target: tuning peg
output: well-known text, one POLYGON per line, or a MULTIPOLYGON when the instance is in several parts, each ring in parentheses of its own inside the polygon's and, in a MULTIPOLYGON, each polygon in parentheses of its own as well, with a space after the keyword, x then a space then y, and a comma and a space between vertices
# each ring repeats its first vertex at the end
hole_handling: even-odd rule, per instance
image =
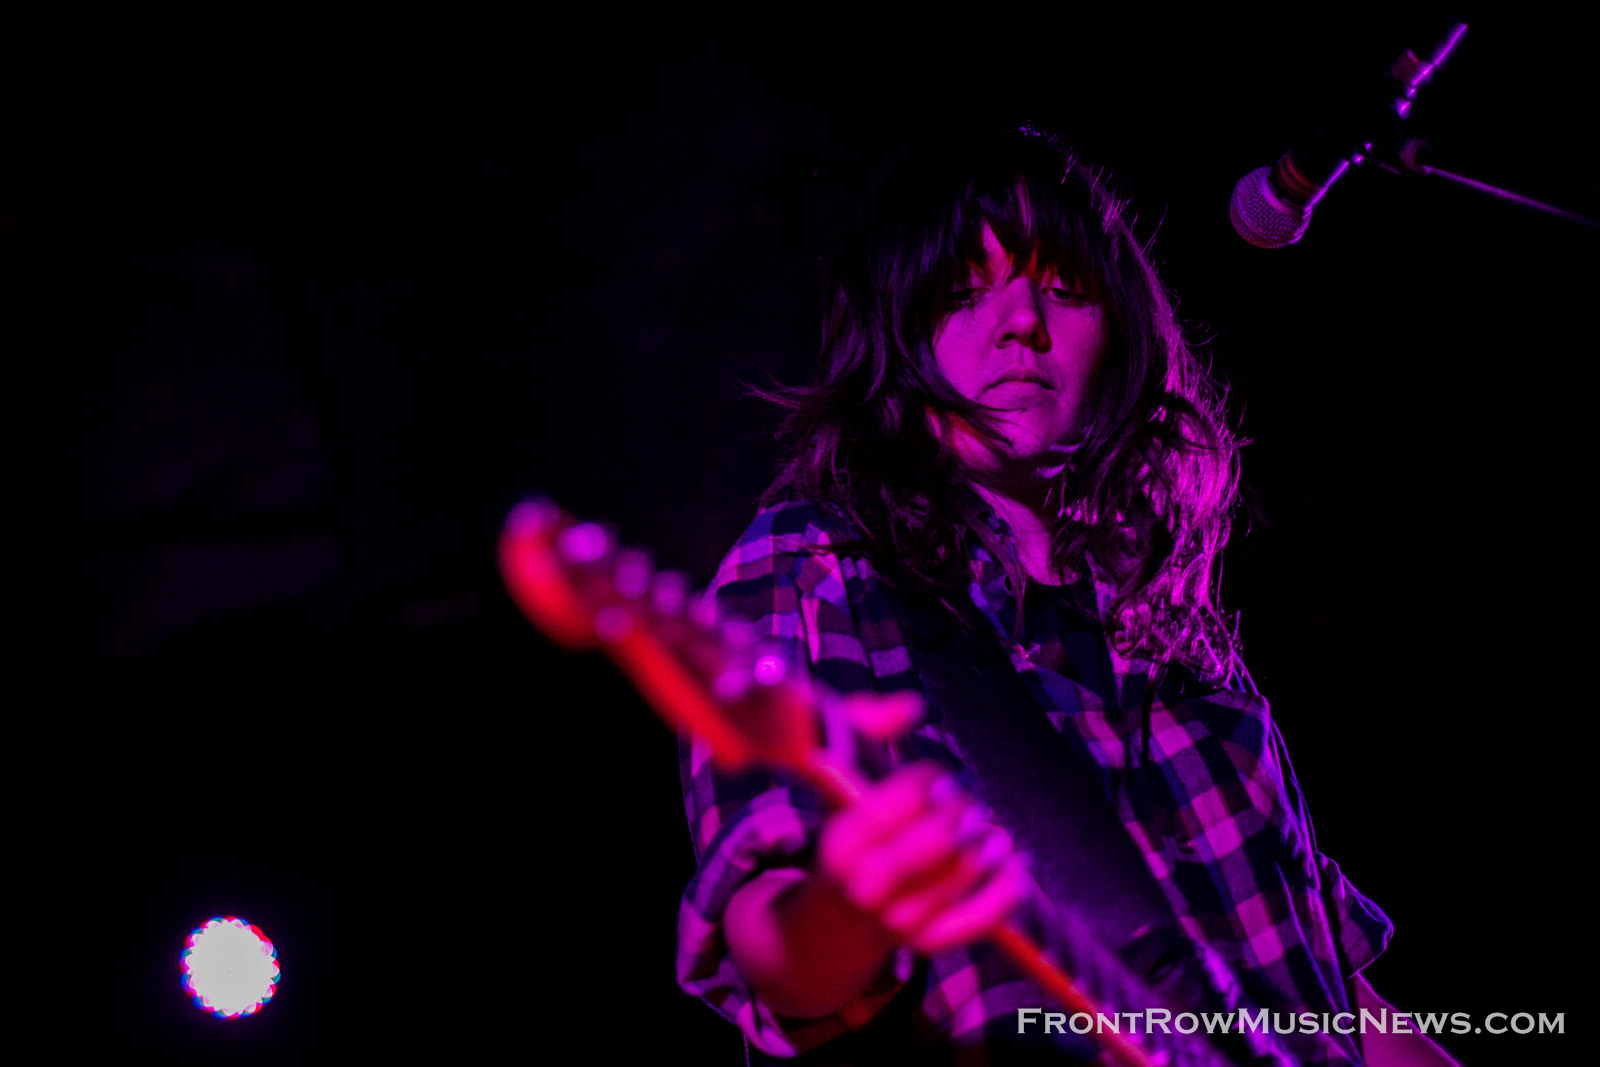
POLYGON ((612 584, 618 596, 628 600, 635 600, 644 597, 652 588, 654 570, 648 554, 642 550, 628 549, 618 553, 613 571, 612 584))
POLYGON ((755 682, 765 687, 772 687, 781 684, 789 674, 789 660, 783 653, 772 647, 765 647, 760 650, 752 666, 751 672, 755 682))
POLYGON ((714 680, 713 687, 720 699, 730 701, 742 698, 752 685, 769 688, 781 685, 790 673, 790 663, 782 644, 762 634, 760 626, 747 620, 732 618, 721 621, 718 628, 722 639, 722 658, 725 665, 723 670, 714 680))
POLYGON ((690 600, 689 611, 690 616, 695 623, 709 630, 715 630, 721 627, 723 620, 719 619, 716 603, 711 597, 701 596, 690 600))
POLYGON ((725 704, 731 704, 741 699, 749 691, 753 681, 751 674, 744 664, 730 663, 712 679, 711 689, 716 698, 725 704))
POLYGON ((615 540, 608 531, 597 523, 583 522, 569 527, 561 532, 556 539, 557 550, 566 561, 573 564, 587 565, 596 563, 613 553, 615 540))
POLYGON ((506 526, 508 531, 517 537, 534 537, 546 534, 558 527, 563 519, 563 514, 559 506, 547 498, 535 497, 518 503, 508 514, 506 526))
POLYGON ((690 584, 686 575, 680 572, 670 570, 657 572, 651 580, 649 592, 652 607, 664 616, 681 616, 688 606, 690 584))

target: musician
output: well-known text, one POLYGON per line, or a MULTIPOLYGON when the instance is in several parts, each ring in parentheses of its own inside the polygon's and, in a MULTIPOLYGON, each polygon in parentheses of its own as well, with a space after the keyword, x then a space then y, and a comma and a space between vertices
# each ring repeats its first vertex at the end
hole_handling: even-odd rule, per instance
MULTIPOLYGON (((836 264, 815 385, 780 393, 790 457, 712 585, 717 609, 793 646, 822 691, 829 758, 865 783, 861 803, 837 813, 780 776, 719 774, 700 744, 684 746, 684 792, 700 867, 682 902, 679 983, 742 1027, 755 1058, 805 1055, 808 1062, 1071 1062, 1094 1053, 1083 1037, 1018 1032, 1018 1007, 1056 1007, 984 938, 1008 921, 1051 943, 1051 909, 1014 842, 973 795, 983 790, 926 700, 906 604, 927 604, 1001 649, 1036 714, 1098 769, 1104 792, 1188 932, 1228 975, 1245 1004, 1319 1016, 1383 1005, 1360 973, 1387 946, 1392 924, 1317 848, 1304 802, 1265 701, 1252 688, 1220 609, 1215 581, 1236 494, 1237 449, 1216 386, 1185 342, 1164 289, 1109 184, 1045 135, 1023 131, 947 140, 911 156, 870 200, 836 264)), ((1278 1038, 1282 1060, 1311 1063, 1450 1063, 1423 1036, 1299 1032, 1278 1038)))

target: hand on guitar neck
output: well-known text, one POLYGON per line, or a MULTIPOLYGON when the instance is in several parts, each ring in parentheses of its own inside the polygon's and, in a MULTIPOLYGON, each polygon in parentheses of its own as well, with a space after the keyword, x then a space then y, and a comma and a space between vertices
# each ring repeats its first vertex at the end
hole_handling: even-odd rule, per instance
MULTIPOLYGON (((771 870, 738 891, 725 915, 729 952, 751 985, 777 1013, 799 1018, 824 1016, 857 998, 882 969, 899 944, 930 954, 992 935, 1028 891, 1029 877, 1009 837, 937 764, 921 763, 903 767, 878 783, 860 786, 860 799, 829 817, 821 836, 813 870, 771 870)), ((887 739, 907 731, 920 714, 920 701, 913 694, 845 697, 851 722, 864 733, 887 739)))
MULTIPOLYGON (((814 870, 769 871, 738 891, 726 911, 727 937, 732 957, 753 987, 781 1014, 810 1017, 827 1014, 865 989, 900 944, 928 953, 988 937, 1051 1000, 1070 1011, 1093 1014, 1099 1009, 1043 951, 1005 921, 1033 884, 1011 842, 942 771, 927 765, 903 767, 875 784, 830 761, 818 741, 811 690, 788 671, 785 660, 733 626, 695 617, 681 576, 653 572, 641 553, 621 549, 603 527, 574 521, 549 502, 536 499, 512 510, 500 546, 501 568, 512 596, 530 620, 557 643, 574 650, 601 647, 664 718, 706 744, 717 765, 733 773, 761 765, 782 769, 812 787, 834 809, 819 842, 814 870)), ((897 737, 914 725, 922 710, 914 695, 846 697, 840 705, 858 731, 879 738, 897 737)), ((1130 1039, 1110 1031, 1096 1036, 1112 1060, 1130 1067, 1149 1067, 1153 1061, 1130 1039)))

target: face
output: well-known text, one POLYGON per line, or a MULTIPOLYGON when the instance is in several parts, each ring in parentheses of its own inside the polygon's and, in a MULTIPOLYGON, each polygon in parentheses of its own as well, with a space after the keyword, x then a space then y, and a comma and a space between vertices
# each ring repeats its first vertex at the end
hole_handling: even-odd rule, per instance
POLYGON ((958 429, 957 451, 974 470, 1060 465, 1065 449, 1079 440, 1091 421, 1099 371, 1104 361, 1109 333, 1104 308, 1094 299, 1083 281, 1063 278, 1033 263, 1015 264, 986 223, 982 235, 986 261, 975 266, 954 295, 955 310, 938 326, 933 344, 937 367, 960 395, 997 410, 996 421, 1009 454, 999 454, 983 439, 958 429))

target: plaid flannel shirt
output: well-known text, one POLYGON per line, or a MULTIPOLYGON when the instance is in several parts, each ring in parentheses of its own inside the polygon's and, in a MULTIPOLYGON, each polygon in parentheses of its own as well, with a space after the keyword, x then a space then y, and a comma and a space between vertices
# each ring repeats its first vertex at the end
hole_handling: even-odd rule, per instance
MULTIPOLYGON (((1308 814, 1265 700, 1236 678, 1216 694, 1143 706, 1149 663, 1123 657, 1095 632, 1060 625, 1060 611, 1037 610, 1030 594, 1022 631, 1015 630, 1017 606, 999 563, 980 547, 971 555, 973 601, 994 624, 1033 694, 1057 731, 1072 731, 1105 774, 1106 791, 1190 935, 1228 963, 1258 1008, 1321 1014, 1349 1010, 1345 983, 1384 949, 1393 929, 1386 916, 1346 880, 1335 863, 1317 851, 1308 814)), ((731 776, 713 769, 705 746, 686 739, 681 747, 684 799, 699 865, 679 908, 679 985, 737 1024, 757 1049, 778 1057, 796 1056, 861 1030, 892 1002, 911 1007, 898 1013, 900 1049, 945 1049, 951 1063, 987 1063, 983 1049, 1000 1033, 1015 1033, 1017 1007, 1045 1005, 1043 995, 985 942, 919 960, 903 950, 856 1002, 825 1018, 798 1020, 778 1016, 757 998, 728 957, 720 923, 729 899, 749 880, 768 869, 807 866, 824 813, 812 791, 764 771, 731 776)), ((909 653, 870 562, 829 548, 851 539, 851 527, 829 508, 792 502, 762 511, 723 562, 709 592, 720 616, 747 619, 764 635, 792 644, 816 683, 833 692, 921 690, 909 653)), ((876 775, 905 760, 932 758, 961 767, 936 723, 923 724, 909 740, 886 745, 867 742, 829 714, 823 702, 823 736, 832 753, 876 775)), ((1298 1033, 1280 1038, 1298 1063, 1359 1064, 1351 1036, 1298 1033)), ((1026 906, 1020 922, 1037 927, 1048 908, 1026 906)), ((1003 523, 990 512, 988 522, 1010 542, 1003 523)), ((1034 930, 1048 946, 1051 931, 1034 930)))

